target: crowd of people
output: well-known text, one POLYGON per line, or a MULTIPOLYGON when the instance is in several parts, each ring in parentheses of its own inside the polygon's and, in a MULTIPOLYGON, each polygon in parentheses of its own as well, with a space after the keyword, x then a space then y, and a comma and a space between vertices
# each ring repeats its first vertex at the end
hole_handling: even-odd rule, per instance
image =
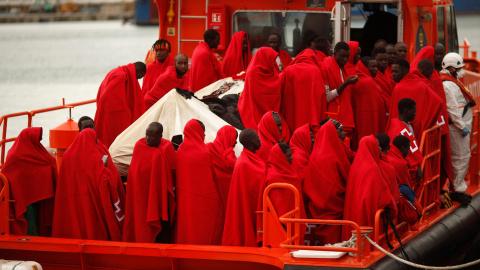
MULTIPOLYGON (((157 40, 153 46, 157 59, 147 67, 142 61, 119 67, 109 72, 98 90, 96 118, 82 117, 78 123, 80 133, 65 153, 58 174, 55 160, 41 144, 42 128, 28 128, 22 131, 9 152, 1 171, 10 181, 14 215, 11 230, 15 234, 132 242, 256 246, 262 241, 262 220, 257 211, 261 210, 263 190, 271 183, 290 183, 301 193, 300 215, 305 218, 353 221, 362 226, 373 226, 376 211, 387 207, 389 217, 410 223, 412 231, 423 212, 418 197, 423 187, 422 156, 419 141, 424 131, 436 125, 441 125, 442 145, 441 188, 449 180, 450 198, 462 204, 469 204, 471 199, 464 180, 470 158, 469 135, 472 129, 472 107, 476 104, 471 95, 459 80, 463 75, 463 59, 456 53, 446 54, 444 45, 425 46, 410 64, 406 59, 407 45, 401 42, 394 45, 379 41, 370 55, 362 57, 358 42, 338 42, 333 49, 327 38, 318 37, 293 59, 281 47, 281 36, 274 33, 269 36, 265 47, 259 48, 252 57, 247 34, 243 30, 234 34, 221 64, 212 52, 221 40, 217 31, 209 29, 193 53, 191 67, 188 75, 188 57, 183 54, 170 57, 171 45, 167 40, 157 40), (157 122, 151 123, 145 131, 145 136, 135 144, 126 183, 123 183, 107 149, 119 134, 172 89, 183 89, 183 94, 197 91, 226 76, 246 81, 238 103, 238 112, 245 127, 239 134, 235 128, 227 125, 219 129, 213 142, 205 144, 205 124, 193 118, 184 127, 182 144, 175 150, 171 142, 163 137, 163 125, 157 122), (237 141, 244 147, 239 157, 233 150, 237 141), (137 80, 144 77, 143 86, 137 80)), ((320 225, 315 228, 315 245, 333 244, 350 239, 350 227, 320 225)), ((269 195, 277 213, 280 217, 295 207, 292 193, 276 188, 269 195)))

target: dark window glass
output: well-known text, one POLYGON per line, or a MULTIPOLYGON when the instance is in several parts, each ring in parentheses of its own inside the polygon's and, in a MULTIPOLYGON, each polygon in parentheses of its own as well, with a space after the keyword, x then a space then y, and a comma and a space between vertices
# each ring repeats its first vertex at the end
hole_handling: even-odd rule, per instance
POLYGON ((447 30, 448 48, 448 52, 458 52, 458 39, 456 25, 455 12, 453 6, 454 5, 447 5, 447 30))
POLYGON ((445 10, 443 6, 439 6, 438 8, 437 6, 437 29, 438 43, 445 44, 445 10))

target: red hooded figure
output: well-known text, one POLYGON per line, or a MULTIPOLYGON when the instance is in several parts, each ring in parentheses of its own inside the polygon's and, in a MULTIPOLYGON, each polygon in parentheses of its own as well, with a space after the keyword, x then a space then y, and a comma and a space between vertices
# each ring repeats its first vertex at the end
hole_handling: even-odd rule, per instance
POLYGON ((234 145, 236 144, 237 132, 234 127, 227 125, 219 129, 214 142, 205 144, 209 150, 212 157, 215 170, 215 182, 220 192, 220 195, 224 209, 226 209, 230 185, 234 168, 237 158, 234 151, 234 145))
POLYGON ((14 221, 10 222, 10 233, 16 235, 31 235, 50 236, 53 217, 53 212, 55 189, 57 174, 57 168, 55 160, 40 142, 42 138, 42 128, 38 127, 31 127, 21 131, 8 153, 6 161, 1 169, 1 173, 5 175, 9 181, 10 187, 11 200, 16 201, 13 205, 13 215, 14 221), (24 215, 33 203, 37 208, 38 219, 27 221, 24 215))
POLYGON ((370 71, 367 68, 361 60, 357 64, 357 68, 356 73, 359 78, 358 82, 351 87, 352 106, 355 117, 356 136, 352 140, 352 149, 355 150, 358 148, 358 142, 364 137, 370 135, 375 135, 385 131, 387 119, 385 103, 381 95, 381 90, 375 82, 370 71))
POLYGON ((250 44, 247 33, 244 31, 240 31, 233 34, 233 35, 222 62, 222 70, 226 77, 230 77, 236 75, 241 72, 246 70, 250 62, 252 57, 251 53, 250 44), (244 51, 244 39, 246 39, 247 45, 247 49, 248 50, 244 51))
MULTIPOLYGON (((303 187, 307 211, 307 215, 312 218, 317 219, 342 220, 344 209, 346 183, 350 168, 350 163, 339 138, 335 127, 333 123, 329 121, 322 126, 316 136, 314 147, 308 166, 306 176, 303 187)), ((338 243, 341 239, 341 226, 325 225, 319 225, 316 229, 316 235, 320 245, 338 243)))
POLYGON ((292 131, 305 124, 316 125, 324 118, 327 106, 327 102, 323 79, 317 60, 317 57, 314 50, 306 49, 299 54, 292 62, 280 75, 282 94, 282 102, 280 111, 284 117, 289 127, 292 131))
POLYGON ((309 162, 312 151, 312 136, 310 126, 308 123, 296 129, 292 136, 290 140, 290 146, 293 154, 292 155, 293 159, 292 164, 293 169, 297 172, 300 182, 303 184, 305 178, 306 172, 307 167, 309 162))
POLYGON ((149 91, 150 91, 156 82, 159 76, 163 74, 170 66, 174 66, 174 62, 175 62, 173 58, 169 56, 168 55, 164 61, 165 62, 159 62, 156 58, 154 62, 153 62, 147 66, 147 71, 143 79, 142 90, 142 94, 144 95, 149 91))
POLYGON ((345 70, 347 74, 347 77, 353 75, 355 76, 357 68, 355 63, 354 65, 354 61, 355 55, 359 47, 359 42, 355 41, 349 41, 347 43, 350 49, 350 55, 348 60, 344 67, 345 70))
POLYGON ((246 128, 257 130, 261 119, 264 114, 269 111, 280 111, 281 97, 281 88, 279 76, 279 70, 275 60, 279 53, 268 47, 262 47, 254 55, 246 73, 245 84, 243 91, 239 98, 238 107, 242 122, 246 128))
POLYGON ((400 199, 400 192, 398 188, 398 184, 397 184, 395 168, 394 167, 389 160, 386 155, 382 153, 381 156, 379 165, 383 175, 385 177, 386 183, 393 198, 394 198, 395 204, 398 204, 400 199))
POLYGON ((145 111, 145 105, 138 80, 136 76, 136 71, 134 63, 125 66, 121 66, 109 72, 100 86, 96 100, 97 104, 97 108, 94 121, 99 140, 100 139, 108 149, 117 136, 121 133, 141 116, 145 111))
POLYGON ((160 75, 151 89, 145 94, 144 99, 147 110, 171 90, 175 88, 187 89, 189 81, 188 79, 188 75, 184 75, 180 78, 177 77, 177 72, 175 66, 169 66, 164 73, 160 75))
POLYGON ((83 239, 121 241, 124 216, 125 192, 118 172, 106 148, 98 139, 93 129, 84 129, 65 152, 57 183, 52 237, 83 239))
POLYGON ((189 90, 195 92, 225 77, 221 69, 221 65, 211 51, 211 49, 207 43, 202 40, 195 49, 192 56, 191 66, 190 73, 189 90))
MULTIPOLYGON (((377 210, 387 207, 390 209, 390 215, 393 220, 397 215, 397 207, 394 199, 391 194, 384 175, 380 167, 380 151, 378 142, 375 137, 372 135, 363 138, 360 142, 358 151, 349 173, 345 195, 344 220, 349 220, 355 222, 360 226, 365 226, 374 227, 375 217, 377 210)), ((349 226, 342 226, 342 240, 344 241, 351 238, 353 227, 349 226)))
POLYGON ((146 138, 141 138, 135 145, 128 174, 128 189, 126 199, 124 228, 123 233, 123 241, 127 242, 148 243, 153 243, 156 237, 162 230, 161 220, 172 223, 175 209, 175 202, 171 170, 166 157, 161 148, 147 146, 146 138))
POLYGON ((192 119, 185 124, 184 133, 184 140, 178 149, 177 154, 177 169, 176 194, 177 210, 176 208, 177 220, 175 234, 176 243, 181 244, 214 245, 220 245, 222 240, 222 233, 224 222, 224 211, 219 193, 219 189, 214 181, 215 177, 214 164, 210 152, 204 142, 205 134, 202 126, 197 119, 192 119))
POLYGON ((281 118, 281 123, 280 128, 278 123, 274 120, 273 111, 268 111, 270 112, 265 113, 260 122, 258 128, 258 134, 260 138, 261 142, 261 147, 256 153, 266 162, 269 156, 271 148, 281 139, 286 143, 288 143, 291 135, 288 126, 285 121, 281 114, 276 113, 281 118))

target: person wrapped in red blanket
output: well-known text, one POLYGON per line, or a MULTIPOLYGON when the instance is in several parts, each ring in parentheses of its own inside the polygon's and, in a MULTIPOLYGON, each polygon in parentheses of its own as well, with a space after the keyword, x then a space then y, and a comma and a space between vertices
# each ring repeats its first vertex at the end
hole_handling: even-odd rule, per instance
POLYGON ((282 71, 291 63, 292 59, 292 58, 289 53, 285 51, 280 48, 282 44, 282 39, 280 35, 276 33, 273 33, 269 35, 266 45, 271 48, 277 52, 279 57, 276 61, 280 71, 282 71))
MULTIPOLYGON (((382 97, 385 103, 386 111, 389 112, 390 108, 391 101, 391 97, 395 84, 391 75, 391 70, 387 73, 388 63, 388 58, 386 49, 382 47, 379 47, 374 49, 372 53, 372 57, 374 58, 377 63, 378 72, 374 79, 376 84, 380 87, 382 97)), ((393 45, 390 46, 395 49, 393 45)))
MULTIPOLYGON (((340 123, 337 122, 327 121, 320 129, 317 134, 314 147, 308 165, 305 180, 303 184, 303 190, 305 198, 305 206, 309 218, 320 219, 341 220, 343 217, 345 197, 345 187, 350 168, 350 163, 341 143, 335 124, 340 128, 340 123)), ((341 227, 337 226, 319 225, 315 231, 316 236, 315 241, 315 245, 333 244, 341 241, 341 227)))
POLYGON ((170 243, 170 226, 173 221, 175 206, 175 202, 171 170, 168 163, 166 155, 159 146, 161 144, 163 132, 163 126, 157 122, 153 122, 148 127, 146 131, 146 137, 141 139, 136 143, 133 151, 132 160, 129 168, 125 212, 125 216, 122 240, 126 242, 149 243, 157 242, 164 243, 170 243))
POLYGON ((176 213, 175 243, 182 244, 213 245, 220 245, 222 240, 222 234, 225 216, 225 212, 221 200, 218 187, 214 181, 215 173, 214 164, 210 152, 204 143, 205 133, 205 127, 203 123, 195 119, 191 119, 185 126, 184 131, 184 140, 177 151, 176 213))
POLYGON ((241 72, 246 70, 250 62, 252 57, 248 35, 245 31, 240 31, 235 33, 234 33, 232 37, 224 57, 221 65, 222 71, 226 77, 231 77, 236 75, 241 72))
POLYGON ((312 129, 308 123, 296 129, 292 136, 290 140, 290 147, 293 153, 292 155, 293 159, 292 164, 293 169, 297 172, 300 182, 303 184, 305 178, 306 172, 307 167, 309 162, 313 147, 316 133, 312 129))
POLYGON ((356 75, 356 71, 357 69, 356 64, 360 61, 361 57, 361 47, 359 47, 359 42, 355 41, 349 41, 347 43, 350 49, 350 55, 348 60, 344 67, 344 68, 348 76, 356 75))
POLYGON ((320 67, 327 56, 331 56, 333 54, 332 50, 332 46, 328 39, 324 37, 317 37, 314 41, 315 51, 317 55, 317 58, 319 67, 320 67))
POLYGON ((217 49, 220 41, 220 35, 215 29, 208 29, 204 34, 204 41, 200 42, 193 52, 190 73, 189 90, 195 92, 225 77, 221 69, 221 65, 211 51, 212 50, 217 49))
POLYGON ((245 129, 240 133, 239 138, 240 143, 244 146, 243 150, 235 165, 232 178, 228 199, 224 229, 223 230, 222 245, 233 246, 246 246, 257 247, 257 216, 256 212, 263 182, 266 176, 266 163, 255 153, 261 146, 260 138, 254 129, 245 129))
POLYGON ((1 173, 5 175, 9 181, 11 198, 14 202, 11 216, 14 220, 10 222, 10 233, 16 235, 50 236, 53 216, 53 212, 55 189, 57 178, 57 166, 56 161, 40 142, 42 139, 42 127, 30 127, 21 131, 8 153, 5 163, 1 169, 1 173))
POLYGON ((236 144, 237 132, 233 126, 227 125, 219 129, 214 142, 205 144, 209 150, 213 160, 215 171, 215 176, 214 180, 217 185, 220 192, 219 192, 224 209, 226 209, 230 185, 234 168, 237 158, 234 151, 234 148, 236 144))
POLYGON ((82 239, 121 241, 124 218, 125 193, 121 179, 106 147, 101 143, 93 129, 84 129, 65 152, 57 183, 52 234, 53 237, 82 239))
POLYGON ((140 117, 145 111, 145 105, 138 80, 144 76, 146 71, 145 63, 137 62, 134 64, 130 64, 116 68, 109 72, 103 81, 99 88, 96 100, 97 109, 95 116, 96 131, 100 139, 108 149, 117 136, 140 117))
POLYGON ((175 58, 174 66, 168 67, 164 73, 159 76, 154 85, 145 95, 144 98, 146 109, 147 110, 171 90, 175 88, 186 89, 188 88, 188 75, 186 75, 188 68, 188 57, 183 54, 178 54, 175 58))
POLYGON ((159 76, 163 74, 167 69, 169 67, 174 65, 174 59, 168 55, 171 51, 171 45, 168 41, 164 39, 160 39, 155 42, 152 47, 155 53, 156 60, 149 64, 148 63, 148 68, 144 78, 143 79, 142 90, 142 94, 145 95, 153 87, 159 76))
POLYGON ((293 131, 307 123, 315 127, 320 121, 326 117, 325 113, 327 108, 326 94, 323 81, 322 74, 320 70, 315 51, 311 49, 306 49, 302 51, 280 75, 282 95, 282 100, 280 112, 284 117, 291 131, 293 131))
MULTIPOLYGON (((362 138, 360 142, 358 151, 355 160, 352 165, 347 180, 345 195, 344 220, 349 220, 354 222, 361 226, 365 226, 374 227, 375 217, 377 210, 388 207, 390 216, 393 220, 397 215, 397 207, 388 187, 387 182, 380 168, 380 151, 378 142, 375 137, 373 135, 362 138)), ((342 226, 342 241, 350 240, 352 233, 352 226, 342 226)))
POLYGON ((256 154, 261 157, 265 162, 267 161, 270 153, 271 148, 277 143, 281 141, 288 143, 290 139, 291 134, 289 129, 282 115, 273 111, 269 111, 263 116, 258 127, 258 133, 263 145, 261 147, 256 154))

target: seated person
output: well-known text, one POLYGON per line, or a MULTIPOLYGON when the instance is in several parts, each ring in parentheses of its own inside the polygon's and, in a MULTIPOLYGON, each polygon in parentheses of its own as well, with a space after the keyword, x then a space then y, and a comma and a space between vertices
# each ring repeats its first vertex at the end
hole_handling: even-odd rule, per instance
POLYGON ((290 139, 291 134, 288 126, 282 115, 279 113, 271 111, 265 113, 260 122, 258 126, 258 134, 262 142, 262 146, 257 153, 266 163, 268 159, 270 154, 271 148, 280 141, 288 143, 290 139))
POLYGON ((95 124, 93 119, 87 116, 84 116, 79 119, 78 124, 79 132, 80 132, 85 129, 88 128, 95 130, 95 124))

